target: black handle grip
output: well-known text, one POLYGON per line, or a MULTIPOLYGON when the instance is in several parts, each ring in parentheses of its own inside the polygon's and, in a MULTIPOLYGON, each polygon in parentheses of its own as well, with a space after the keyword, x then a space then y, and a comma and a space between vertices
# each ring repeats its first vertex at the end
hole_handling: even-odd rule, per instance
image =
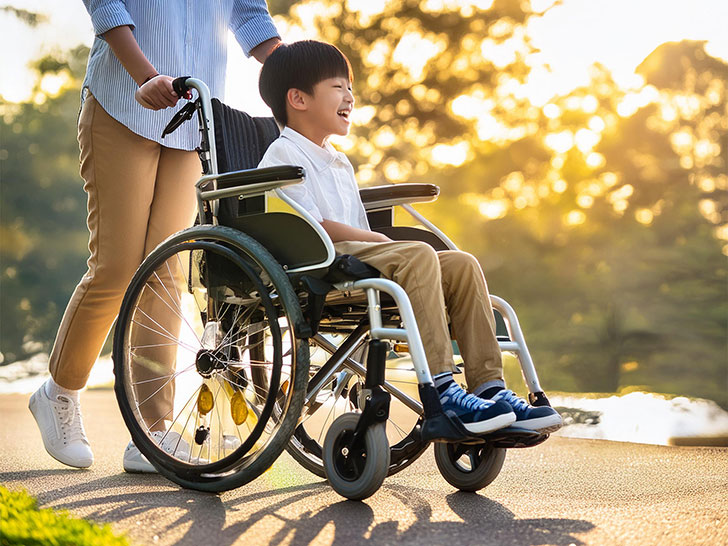
POLYGON ((191 78, 191 76, 185 76, 174 79, 172 83, 174 92, 181 98, 185 98, 190 89, 186 84, 187 79, 191 78))

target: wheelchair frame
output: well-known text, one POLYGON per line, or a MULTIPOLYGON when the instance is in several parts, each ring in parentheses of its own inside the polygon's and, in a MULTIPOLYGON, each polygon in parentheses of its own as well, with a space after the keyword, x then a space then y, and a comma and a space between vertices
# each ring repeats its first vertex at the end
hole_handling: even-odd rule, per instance
MULTIPOLYGON (((216 144, 210 93, 206 83, 194 78, 185 78, 185 85, 198 91, 201 107, 198 111, 203 145, 200 154, 203 165, 207 165, 206 174, 196 183, 198 204, 198 214, 201 222, 205 221, 205 201, 213 202, 213 221, 217 223, 217 211, 220 199, 228 197, 253 197, 274 190, 277 196, 299 213, 320 237, 327 251, 327 258, 323 263, 287 270, 290 274, 328 267, 333 261, 335 254, 333 242, 320 224, 303 208, 281 191, 282 187, 303 182, 303 178, 267 182, 217 189, 217 180, 234 179, 239 173, 218 173, 216 144), (202 189, 209 182, 213 183, 213 190, 202 189)), ((407 342, 420 385, 433 383, 409 298, 401 287, 392 281, 384 279, 368 279, 338 283, 335 288, 342 291, 365 290, 369 304, 370 335, 374 339, 390 339, 407 342), (404 329, 383 328, 378 292, 385 292, 395 300, 402 314, 404 329)), ((491 306, 503 316, 508 333, 508 340, 499 340, 499 349, 517 354, 529 393, 530 403, 541 405, 546 398, 515 312, 507 301, 491 294, 491 306)), ((457 246, 438 228, 413 208, 410 203, 430 201, 434 199, 402 199, 398 202, 394 201, 365 203, 365 210, 369 212, 400 206, 425 227, 443 241, 450 250, 458 250, 457 246)), ((412 405, 412 409, 422 411, 422 404, 412 405)))
MULTIPOLYGON (((356 446, 383 445, 369 431, 382 428, 388 417, 390 395, 394 395, 400 402, 421 417, 416 428, 420 445, 426 447, 429 441, 462 442, 466 445, 482 445, 484 440, 469 433, 443 413, 427 362, 421 337, 410 301, 403 288, 393 281, 381 278, 364 278, 333 283, 333 289, 342 292, 363 291, 366 296, 366 320, 359 324, 339 348, 308 324, 301 324, 302 317, 292 324, 298 337, 308 338, 331 354, 325 365, 311 378, 304 398, 304 409, 342 367, 365 379, 359 398, 363 412, 355 425, 338 425, 341 438, 347 437, 344 453, 356 446), (406 342, 418 384, 420 401, 416 400, 386 380, 384 374, 387 345, 383 340, 406 342), (383 318, 383 309, 380 297, 382 291, 394 300, 402 327, 390 327, 383 318), (368 334, 370 340, 366 367, 352 356, 360 348, 368 334), (355 430, 346 432, 345 426, 355 426, 355 430)), ((295 211, 317 235, 325 250, 325 258, 319 262, 290 267, 282 263, 286 275, 300 278, 307 273, 329 269, 336 257, 334 244, 319 222, 306 210, 282 192, 282 187, 303 182, 304 174, 301 168, 291 177, 291 170, 268 179, 262 170, 256 169, 219 173, 212 102, 208 87, 200 80, 192 78, 178 78, 174 83, 175 90, 181 97, 190 88, 197 90, 198 99, 189 103, 175 115, 163 134, 167 134, 197 113, 201 136, 201 146, 198 150, 203 167, 203 175, 196 184, 199 222, 207 225, 211 214, 212 226, 217 226, 221 199, 234 197, 246 199, 272 192, 295 211)), ((491 305, 503 318, 509 337, 498 339, 500 349, 517 354, 529 392, 529 399, 533 405, 550 405, 541 387, 514 310, 504 299, 491 295, 491 305)), ((441 230, 411 207, 412 203, 434 201, 440 189, 428 195, 413 195, 363 200, 367 213, 388 211, 391 219, 394 206, 400 206, 450 250, 457 250, 456 246, 441 230)), ((338 488, 332 476, 328 476, 337 491, 350 498, 362 499, 376 491, 384 478, 389 464, 389 450, 387 448, 385 474, 368 478, 371 482, 354 491, 345 483, 338 488)), ((479 477, 478 489, 493 480, 500 469, 504 455, 489 453, 488 482, 479 477)), ((495 447, 515 447, 506 437, 492 436, 495 447)), ((522 437, 541 442, 546 436, 521 430, 522 437)), ((475 487, 475 483, 452 481, 446 477, 450 483, 464 489, 475 487)), ((176 482, 195 487, 194 481, 184 475, 176 482)), ((180 240, 185 231, 168 240, 180 240)), ((331 470, 331 465, 323 457, 327 471, 331 470)), ((140 446, 143 453, 147 454, 146 447, 140 446)), ((117 396, 121 396, 122 389, 117 389, 117 396)))

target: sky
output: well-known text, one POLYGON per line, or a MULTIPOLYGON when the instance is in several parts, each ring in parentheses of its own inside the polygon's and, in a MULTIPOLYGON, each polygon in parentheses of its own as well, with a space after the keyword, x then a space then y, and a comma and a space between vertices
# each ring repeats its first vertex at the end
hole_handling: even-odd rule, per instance
MULTIPOLYGON (((564 0, 563 5, 551 9, 542 17, 534 19, 529 29, 533 44, 540 49, 552 68, 552 85, 562 93, 588 82, 588 67, 595 62, 600 62, 612 71, 616 81, 628 86, 633 79, 635 67, 660 43, 685 39, 706 40, 709 54, 728 60, 728 0, 564 0)), ((32 30, 11 15, 0 12, 0 94, 8 101, 19 101, 27 98, 34 81, 33 74, 27 67, 29 62, 49 52, 68 49, 82 43, 90 45, 93 39, 93 32, 87 12, 80 0, 19 0, 4 2, 0 1, 0 5, 8 5, 46 14, 49 19, 32 30)), ((269 111, 257 94, 258 62, 246 58, 230 35, 226 103, 255 115, 268 115, 269 111)), ((554 0, 531 0, 536 9, 548 7, 554 0)), ((307 37, 289 32, 283 36, 285 42, 307 37)))

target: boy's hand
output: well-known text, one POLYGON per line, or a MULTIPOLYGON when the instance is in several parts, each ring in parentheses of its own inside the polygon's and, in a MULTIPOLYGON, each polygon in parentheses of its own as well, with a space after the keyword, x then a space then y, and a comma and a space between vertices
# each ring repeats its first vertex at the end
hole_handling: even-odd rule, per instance
POLYGON ((163 75, 156 75, 139 87, 135 93, 135 98, 143 107, 154 110, 159 110, 176 105, 179 99, 172 86, 173 77, 163 75))

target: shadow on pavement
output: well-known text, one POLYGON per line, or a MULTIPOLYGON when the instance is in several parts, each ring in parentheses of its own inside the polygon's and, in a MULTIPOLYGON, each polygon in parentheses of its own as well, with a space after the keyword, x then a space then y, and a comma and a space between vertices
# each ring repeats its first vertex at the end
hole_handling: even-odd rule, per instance
POLYGON ((65 468, 61 468, 59 469, 40 469, 10 472, 0 472, 0 482, 5 483, 15 481, 23 482, 23 481, 36 478, 55 476, 71 475, 79 473, 91 472, 85 469, 65 468))
MULTIPOLYGON (((219 544, 231 544, 246 531, 266 516, 272 516, 285 523, 283 527, 269 539, 269 544, 288 543, 294 545, 312 544, 326 526, 333 525, 333 544, 387 544, 391 543, 412 544, 491 544, 495 545, 520 544, 570 546, 584 543, 573 535, 588 532, 596 527, 590 521, 554 518, 520 519, 502 505, 478 494, 454 493, 446 497, 448 505, 463 521, 433 521, 431 505, 416 488, 384 485, 383 489, 395 496, 401 503, 401 507, 413 512, 415 522, 404 529, 399 528, 396 510, 393 506, 392 520, 376 523, 374 511, 366 502, 340 501, 314 513, 308 512, 289 519, 284 516, 281 509, 320 488, 327 490, 328 486, 324 483, 297 488, 288 488, 287 492, 302 491, 298 495, 286 497, 247 518, 224 529, 216 539, 219 544)), ((226 506, 252 501, 252 496, 238 499, 226 506)), ((432 494, 432 490, 421 490, 427 494, 432 494)), ((280 493, 276 491, 264 494, 268 495, 280 493)))
MULTIPOLYGON (((445 497, 447 505, 461 521, 434 521, 431 502, 426 498, 433 494, 432 490, 385 484, 382 490, 398 500, 387 513, 375 512, 366 502, 340 501, 318 509, 315 501, 312 510, 301 512, 290 509, 300 502, 310 504, 312 497, 320 495, 320 505, 331 501, 331 488, 324 482, 293 486, 232 497, 181 489, 160 476, 146 475, 143 482, 156 490, 127 493, 113 493, 129 487, 129 474, 121 473, 84 483, 82 488, 86 493, 105 490, 108 494, 64 502, 65 498, 79 494, 78 484, 47 491, 38 495, 40 502, 69 510, 84 509, 85 517, 99 521, 119 521, 133 519, 151 511, 173 509, 180 511, 180 516, 156 532, 162 536, 171 529, 189 528, 176 544, 232 544, 265 518, 273 518, 283 525, 268 539, 268 544, 288 543, 295 546, 312 544, 325 529, 333 544, 397 543, 404 544, 470 544, 499 545, 518 544, 567 546, 584 544, 575 535, 591 531, 596 526, 585 520, 555 518, 521 519, 503 505, 480 494, 455 492, 445 497), (260 507, 262 502, 266 505, 252 512, 250 507, 260 507), (400 525, 402 518, 413 523, 400 525)), ((21 480, 27 478, 78 472, 74 470, 53 469, 0 473, 0 482, 21 480)))

